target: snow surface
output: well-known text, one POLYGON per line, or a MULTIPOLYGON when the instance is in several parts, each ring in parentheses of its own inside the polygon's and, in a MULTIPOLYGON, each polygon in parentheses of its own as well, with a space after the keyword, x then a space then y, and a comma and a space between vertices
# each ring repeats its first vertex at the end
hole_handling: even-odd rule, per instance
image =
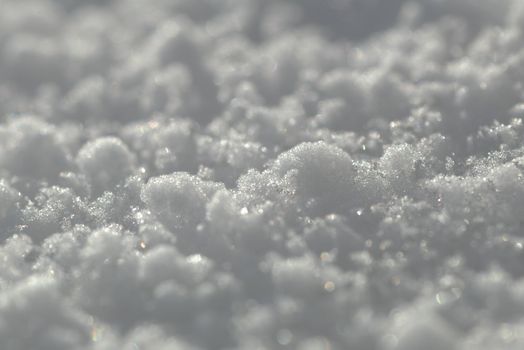
POLYGON ((524 123, 524 0, 0 0, 0 350, 215 350, 268 349, 329 350, 495 350, 524 348, 524 123))

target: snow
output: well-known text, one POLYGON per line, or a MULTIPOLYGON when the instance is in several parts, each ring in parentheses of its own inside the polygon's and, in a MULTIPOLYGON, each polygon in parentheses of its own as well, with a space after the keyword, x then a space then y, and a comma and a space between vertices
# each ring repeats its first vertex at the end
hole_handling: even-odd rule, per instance
POLYGON ((134 162, 133 155, 122 141, 113 137, 101 137, 87 143, 80 149, 76 158, 76 163, 82 174, 86 177, 91 189, 92 195, 97 196, 107 191, 112 191, 118 185, 123 183, 134 171, 134 162))
POLYGON ((0 0, 0 350, 328 349, 401 350, 523 349, 524 345, 524 241, 522 232, 524 208, 524 50, 524 6, 522 0, 104 0, 0 0))

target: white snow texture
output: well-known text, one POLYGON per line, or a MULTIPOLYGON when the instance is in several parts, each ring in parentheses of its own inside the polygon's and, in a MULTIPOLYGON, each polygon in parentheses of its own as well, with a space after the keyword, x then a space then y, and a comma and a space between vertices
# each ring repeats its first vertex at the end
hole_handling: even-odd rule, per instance
POLYGON ((0 0, 0 350, 288 350, 524 350, 524 31, 524 0, 0 0))

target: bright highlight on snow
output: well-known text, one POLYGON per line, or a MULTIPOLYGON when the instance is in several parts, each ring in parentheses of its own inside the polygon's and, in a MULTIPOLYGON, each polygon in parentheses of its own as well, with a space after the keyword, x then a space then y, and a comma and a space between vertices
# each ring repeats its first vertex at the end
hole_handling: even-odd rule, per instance
POLYGON ((239 350, 248 349, 347 350, 491 350, 524 349, 524 7, 520 0, 0 0, 0 350, 239 350))

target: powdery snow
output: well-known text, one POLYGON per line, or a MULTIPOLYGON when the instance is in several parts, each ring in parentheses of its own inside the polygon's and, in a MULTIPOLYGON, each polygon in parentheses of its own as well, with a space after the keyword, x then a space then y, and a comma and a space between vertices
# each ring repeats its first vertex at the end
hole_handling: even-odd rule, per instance
POLYGON ((167 350, 182 349, 415 350, 524 349, 524 1, 515 0, 0 0, 0 350, 167 350))

